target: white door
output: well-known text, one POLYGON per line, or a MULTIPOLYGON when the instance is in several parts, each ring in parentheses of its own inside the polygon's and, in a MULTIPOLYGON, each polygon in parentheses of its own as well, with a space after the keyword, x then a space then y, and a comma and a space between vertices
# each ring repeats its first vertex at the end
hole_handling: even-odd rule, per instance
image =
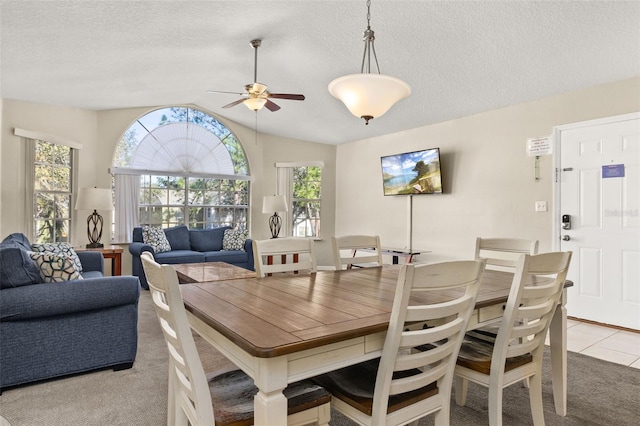
POLYGON ((622 116, 559 127, 554 130, 557 172, 554 237, 558 238, 557 248, 574 251, 568 278, 574 282, 574 287, 568 290, 567 310, 569 316, 640 330, 640 114, 629 114, 622 116), (570 229, 563 229, 562 215, 570 215, 570 229))

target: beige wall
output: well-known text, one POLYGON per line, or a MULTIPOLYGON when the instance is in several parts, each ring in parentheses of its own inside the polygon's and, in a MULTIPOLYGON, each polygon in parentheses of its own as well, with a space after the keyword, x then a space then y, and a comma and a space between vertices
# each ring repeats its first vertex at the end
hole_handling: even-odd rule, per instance
POLYGON ((640 111, 640 77, 623 81, 547 98, 402 132, 340 145, 337 150, 336 234, 357 233, 379 234, 383 245, 404 248, 409 245, 409 197, 382 195, 380 156, 440 146, 445 194, 413 196, 413 248, 431 250, 431 254, 420 256, 417 261, 430 262, 472 257, 475 237, 516 237, 540 240, 540 251, 549 251, 552 247, 553 157, 547 156, 540 157, 540 181, 534 181, 534 158, 527 156, 525 149, 527 138, 551 135, 554 126, 632 112, 640 111), (534 212, 534 201, 547 201, 548 212, 534 212))
MULTIPOLYGON (((12 134, 15 127, 52 135, 81 143, 78 180, 78 187, 91 186, 110 187, 111 177, 108 172, 116 145, 132 122, 154 108, 143 108, 103 111, 98 112, 18 101, 6 100, 3 107, 1 130, 1 170, 0 239, 12 232, 25 232, 27 225, 25 218, 25 148, 23 139, 12 134)), ((257 140, 253 130, 225 120, 220 120, 231 129, 242 143, 248 158, 252 177, 251 192, 250 235, 254 238, 269 238, 267 215, 262 214, 262 197, 274 193, 276 186, 275 161, 293 161, 320 160, 325 163, 323 178, 323 212, 327 213, 322 223, 323 230, 329 237, 334 231, 335 146, 326 145, 259 134, 257 140)), ((87 244, 85 216, 74 219, 74 234, 72 244, 87 244)), ((329 238, 318 242, 319 261, 327 265, 331 263, 329 238)), ((131 263, 126 244, 124 246, 123 273, 131 273, 131 263)), ((110 241, 110 229, 104 228, 102 243, 110 241)))

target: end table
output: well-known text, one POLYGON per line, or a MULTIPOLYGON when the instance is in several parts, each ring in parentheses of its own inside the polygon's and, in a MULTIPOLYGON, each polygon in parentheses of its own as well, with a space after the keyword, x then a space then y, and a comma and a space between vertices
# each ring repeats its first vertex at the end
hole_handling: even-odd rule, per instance
POLYGON ((123 248, 119 246, 111 245, 106 246, 99 248, 85 248, 87 247, 74 248, 75 251, 96 251, 101 252, 105 259, 111 259, 111 276, 117 276, 121 275, 122 260, 122 256, 123 248))

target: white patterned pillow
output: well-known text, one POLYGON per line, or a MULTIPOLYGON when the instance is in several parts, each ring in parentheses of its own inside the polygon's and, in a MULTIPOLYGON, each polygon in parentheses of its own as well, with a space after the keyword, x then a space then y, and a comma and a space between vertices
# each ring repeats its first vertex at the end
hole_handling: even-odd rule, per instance
POLYGON ((60 243, 41 243, 32 244, 32 250, 35 252, 45 253, 49 253, 57 255, 71 258, 75 266, 79 273, 83 272, 82 265, 78 256, 69 243, 62 242, 60 243))
POLYGON ((30 252, 31 257, 39 268, 41 277, 45 283, 60 282, 74 280, 83 279, 71 258, 66 256, 45 252, 30 252))
POLYGON ((142 227, 143 241, 146 244, 150 245, 156 253, 160 253, 164 252, 171 251, 171 247, 166 237, 166 235, 163 229, 158 227, 145 226, 142 227))
POLYGON ((228 229, 224 231, 223 242, 222 250, 240 250, 244 251, 244 244, 248 236, 248 230, 240 231, 228 229))

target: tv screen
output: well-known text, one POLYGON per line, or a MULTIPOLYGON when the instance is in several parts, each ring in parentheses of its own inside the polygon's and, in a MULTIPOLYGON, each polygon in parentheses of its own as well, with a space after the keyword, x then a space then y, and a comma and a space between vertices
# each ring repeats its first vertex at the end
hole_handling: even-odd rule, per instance
POLYGON ((439 148, 432 148, 423 150, 381 157, 384 195, 442 194, 442 187, 439 148))

